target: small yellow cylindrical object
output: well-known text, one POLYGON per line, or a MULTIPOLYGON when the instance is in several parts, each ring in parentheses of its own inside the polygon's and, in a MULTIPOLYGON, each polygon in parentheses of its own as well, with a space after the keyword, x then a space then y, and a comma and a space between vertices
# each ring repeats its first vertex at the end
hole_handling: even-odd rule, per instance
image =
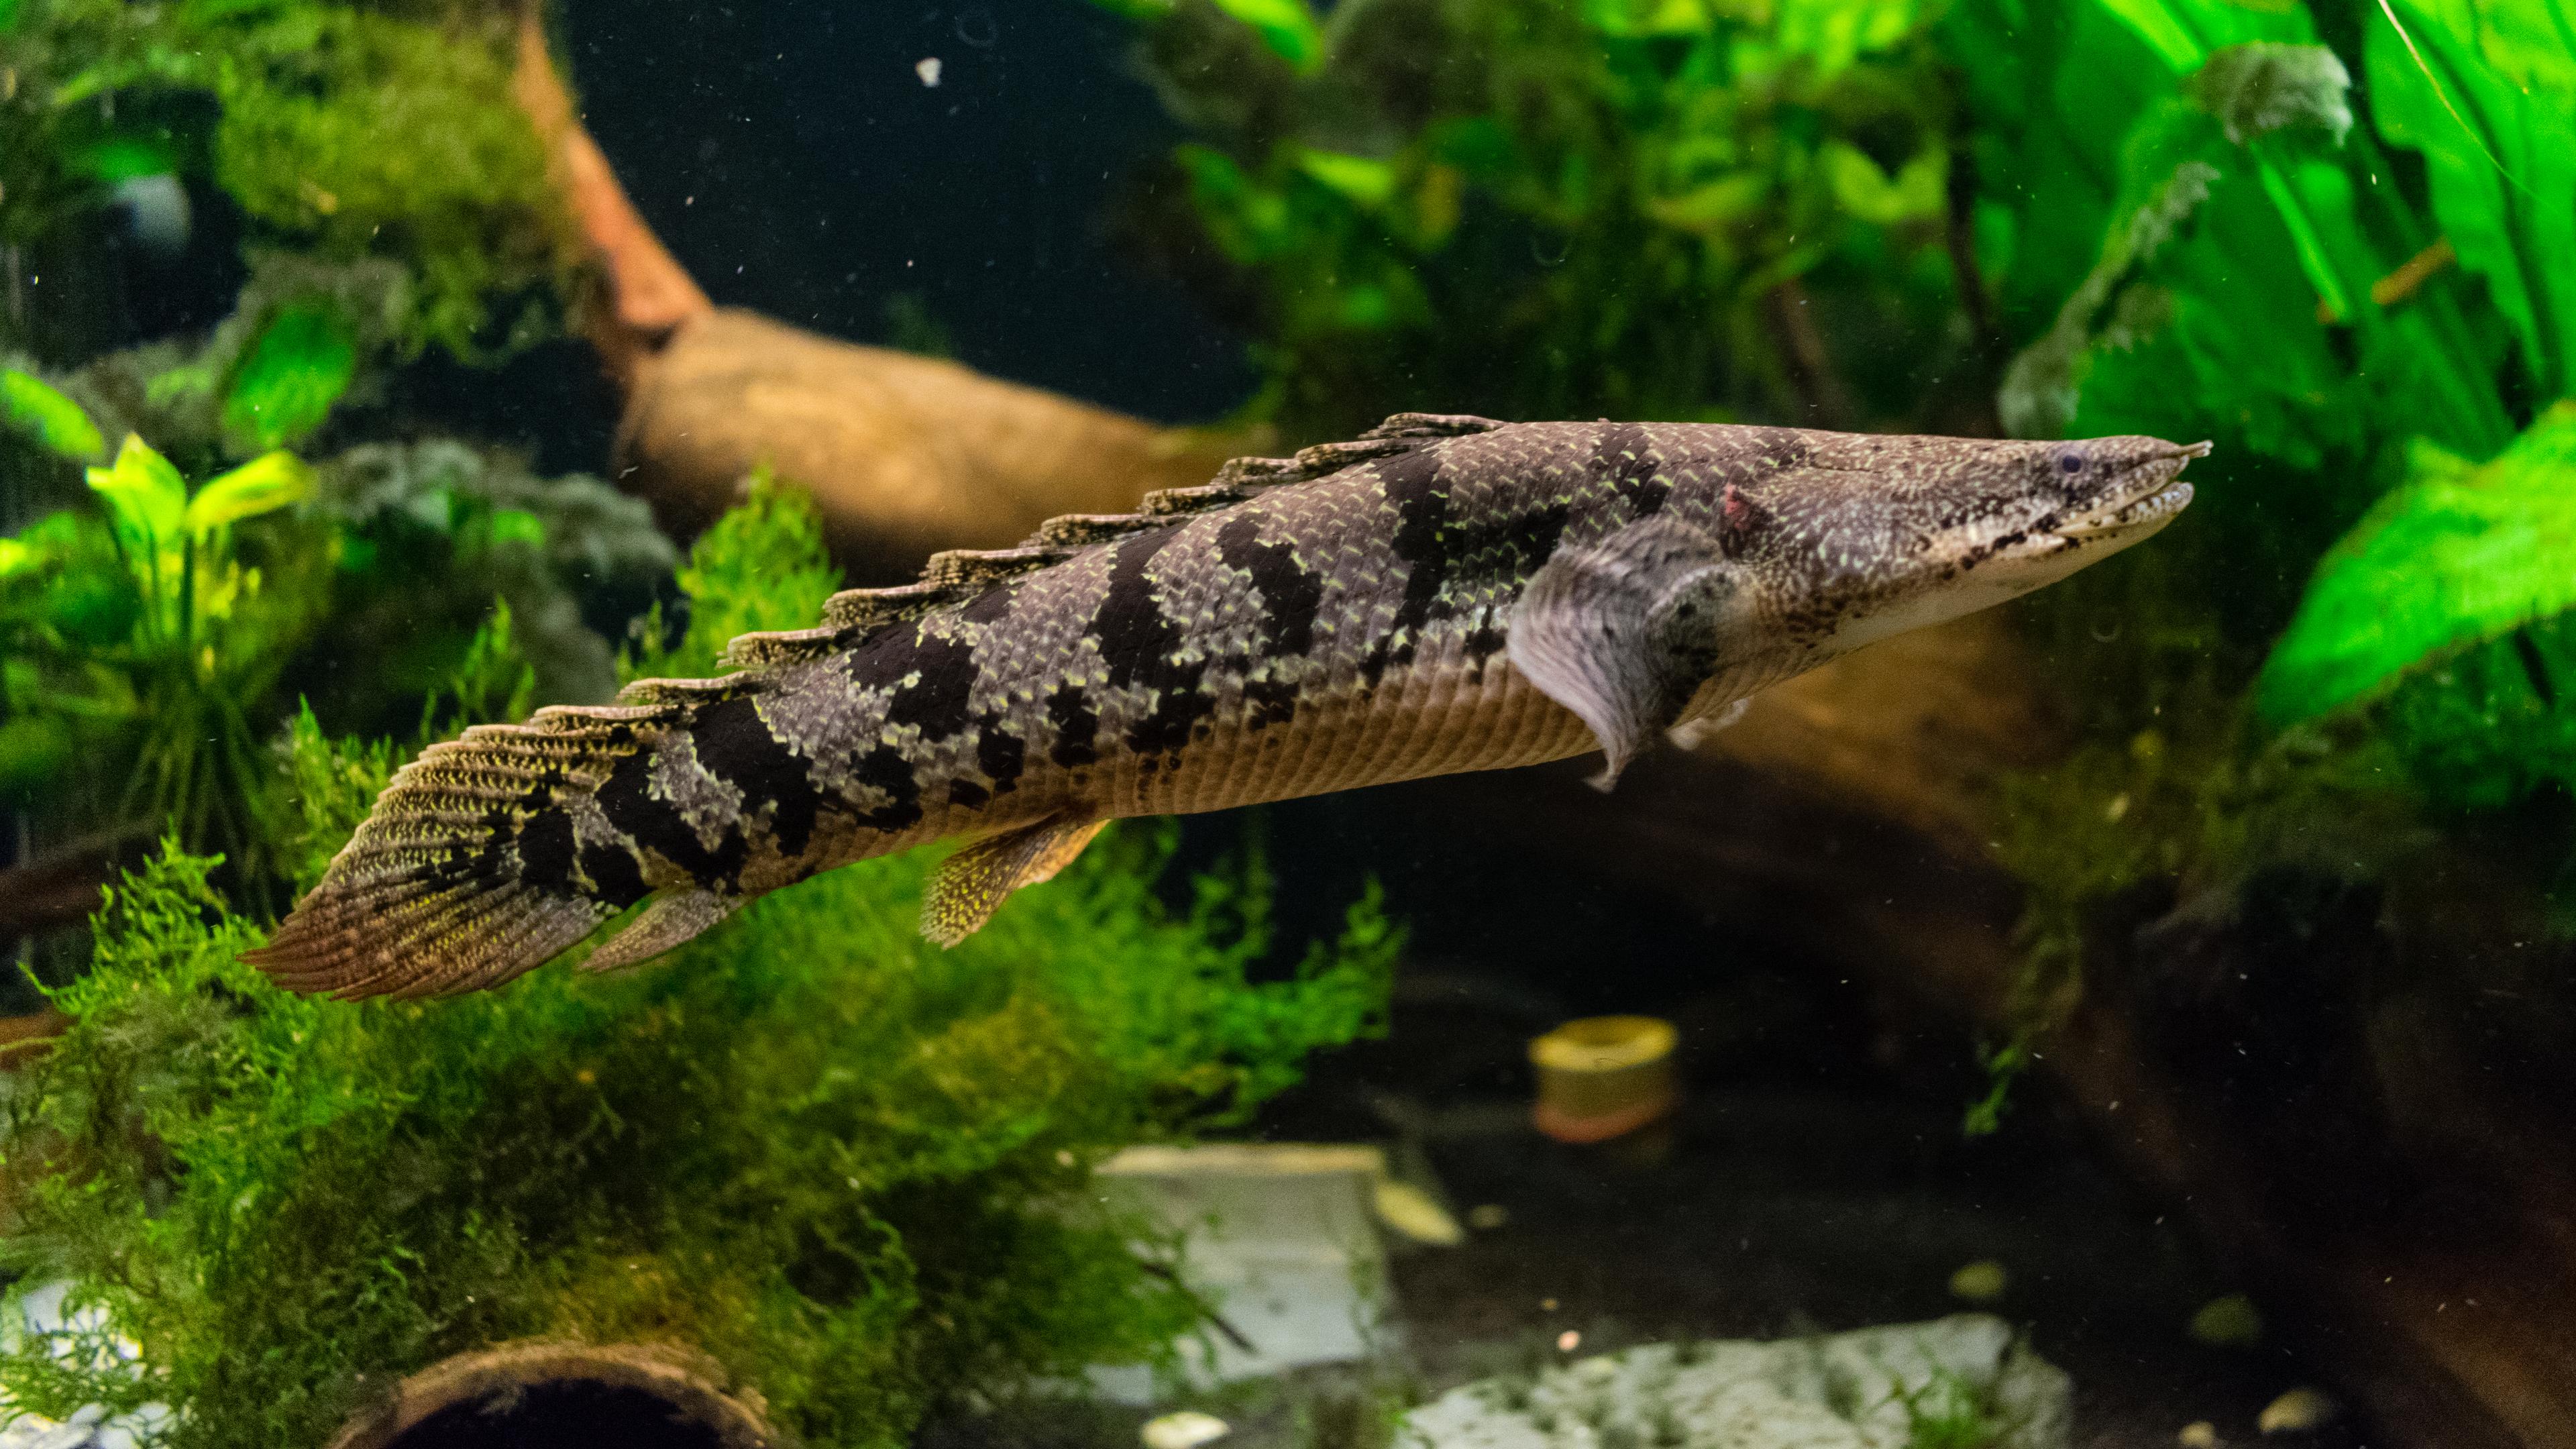
POLYGON ((1600 1142, 1631 1132, 1668 1114, 1677 1103, 1679 1087, 1673 1056, 1678 1034, 1670 1023, 1653 1017, 1623 1015, 1585 1018, 1568 1022, 1530 1042, 1530 1056, 1539 1077, 1534 1123, 1543 1134, 1568 1143, 1600 1142))

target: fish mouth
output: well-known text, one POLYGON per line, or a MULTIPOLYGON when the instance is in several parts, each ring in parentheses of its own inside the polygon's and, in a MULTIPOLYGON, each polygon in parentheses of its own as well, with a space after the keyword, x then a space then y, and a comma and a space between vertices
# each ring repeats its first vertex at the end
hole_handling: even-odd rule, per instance
POLYGON ((2167 523, 2192 501, 2195 488, 2177 477, 2190 460, 2208 455, 2212 445, 2206 441, 2182 446, 2142 459, 2125 472, 2124 485, 2116 494, 2051 531, 2070 542, 2090 543, 2105 539, 2142 537, 2167 523))

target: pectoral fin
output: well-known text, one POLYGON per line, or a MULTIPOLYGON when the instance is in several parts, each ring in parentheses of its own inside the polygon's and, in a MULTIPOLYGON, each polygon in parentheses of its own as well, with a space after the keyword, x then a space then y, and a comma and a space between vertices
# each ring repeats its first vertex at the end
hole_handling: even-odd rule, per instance
POLYGON ((1539 689, 1586 721, 1606 754, 1605 770, 1592 782, 1606 791, 1629 762, 1678 721, 1683 710, 1718 667, 1741 592, 1736 566, 1726 560, 1715 537, 1679 519, 1660 515, 1622 529, 1595 543, 1562 548, 1534 574, 1513 615, 1506 648, 1513 665, 1539 689))
POLYGON ((739 897, 724 897, 702 888, 659 895, 629 924, 583 960, 584 969, 594 972, 609 972, 638 965, 688 942, 729 915, 741 902, 739 897))
POLYGON ((933 871, 925 894, 921 922, 923 936, 943 946, 954 946, 981 927, 1014 890, 1051 879, 1074 860, 1107 823, 1103 820, 1051 819, 977 840, 951 855, 933 871))

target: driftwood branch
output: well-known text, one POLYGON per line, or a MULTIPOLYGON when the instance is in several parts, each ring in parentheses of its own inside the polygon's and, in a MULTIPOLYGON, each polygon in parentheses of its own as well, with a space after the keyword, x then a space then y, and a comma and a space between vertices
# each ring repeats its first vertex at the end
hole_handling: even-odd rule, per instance
POLYGON ((1258 450, 1263 437, 1168 428, 933 359, 830 339, 743 311, 716 308, 649 229, 586 130, 549 54, 538 8, 531 2, 521 15, 515 94, 546 147, 551 172, 593 277, 580 326, 627 397, 613 465, 622 485, 652 501, 664 526, 686 537, 736 501, 744 477, 763 466, 809 491, 823 512, 835 553, 858 582, 905 581, 935 549, 1009 546, 1056 513, 1128 510, 1146 490, 1203 484, 1228 456, 1258 450))

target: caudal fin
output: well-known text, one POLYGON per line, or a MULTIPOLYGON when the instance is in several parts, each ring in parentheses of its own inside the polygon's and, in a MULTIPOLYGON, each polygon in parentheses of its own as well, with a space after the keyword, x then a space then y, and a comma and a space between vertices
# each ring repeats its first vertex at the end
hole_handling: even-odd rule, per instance
POLYGON ((246 956, 283 987, 344 997, 444 995, 495 986, 553 958, 631 901, 632 895, 592 879, 576 844, 576 815, 619 762, 644 750, 686 715, 678 704, 543 710, 527 725, 476 727, 455 741, 434 745, 396 774, 359 830, 268 942, 246 956))

